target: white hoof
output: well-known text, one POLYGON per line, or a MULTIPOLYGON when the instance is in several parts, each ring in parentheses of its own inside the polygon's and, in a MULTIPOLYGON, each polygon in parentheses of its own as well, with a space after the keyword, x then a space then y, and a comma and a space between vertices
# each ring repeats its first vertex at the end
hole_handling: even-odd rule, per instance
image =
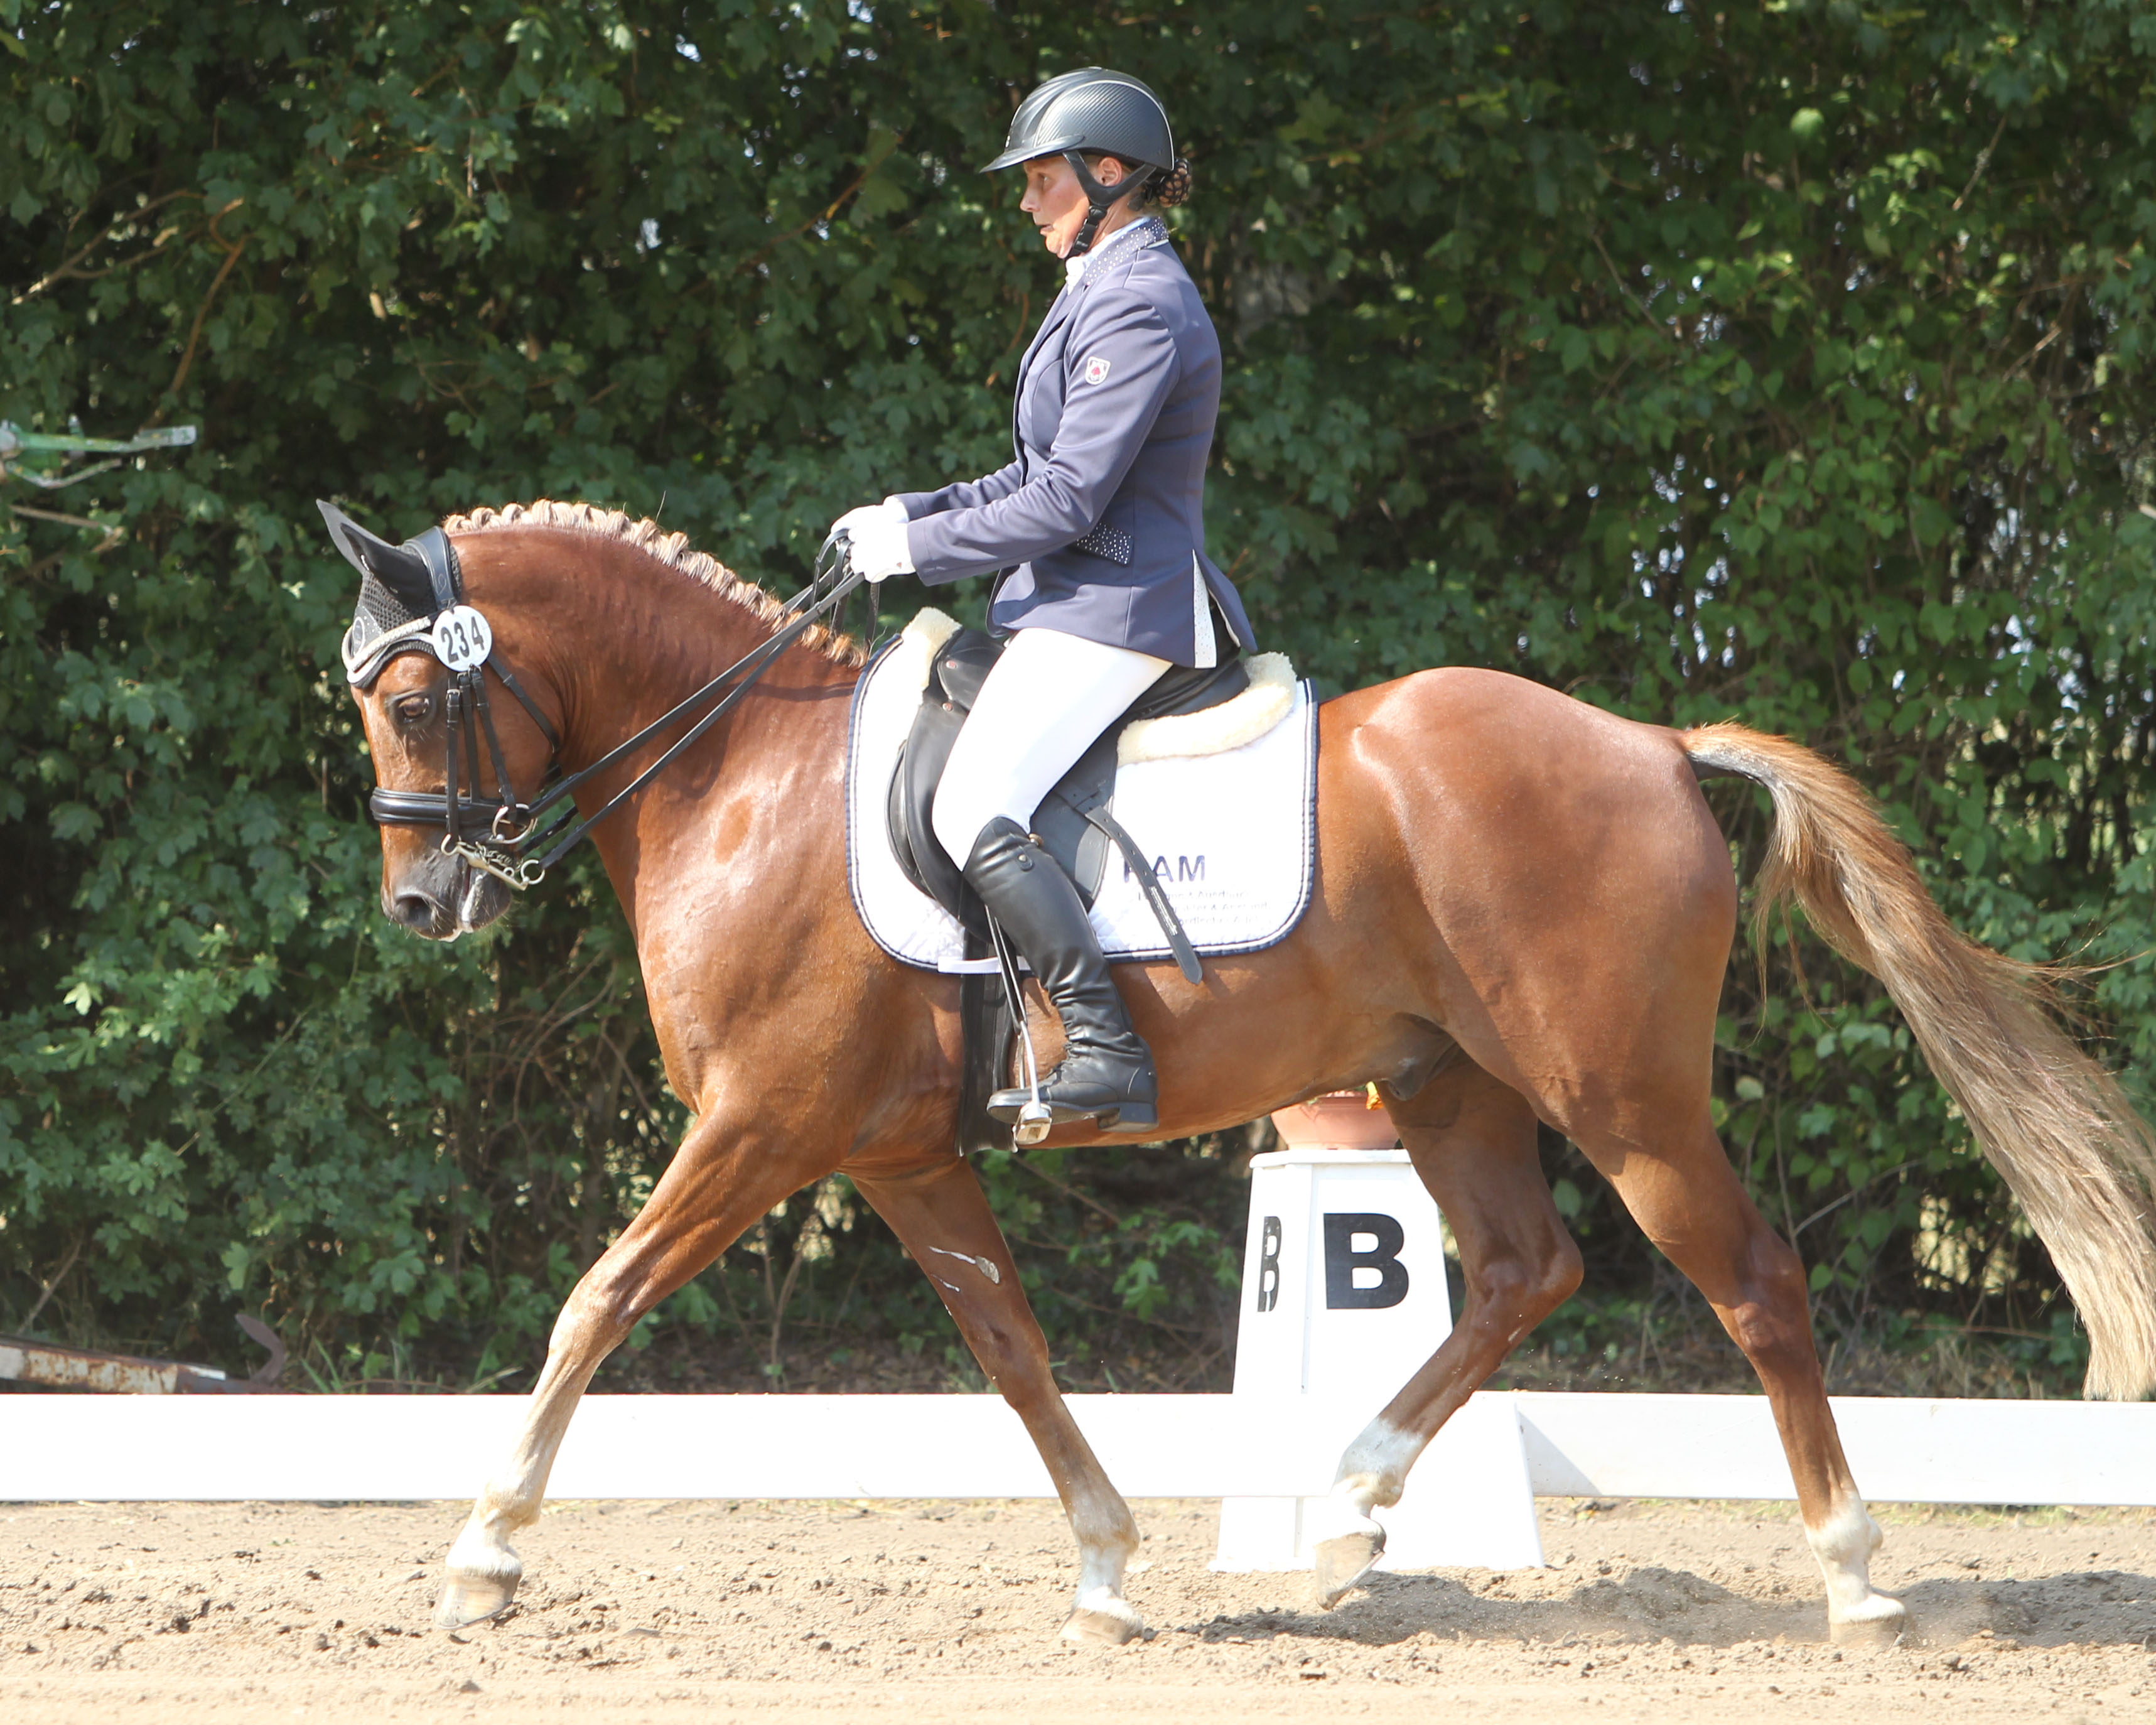
POLYGON ((1366 1578, 1386 1548, 1386 1532, 1369 1514, 1367 1497, 1358 1495, 1355 1484, 1343 1480, 1326 1499, 1306 1508, 1303 1530, 1312 1546, 1317 1599, 1322 1609, 1329 1609, 1366 1578))
POLYGON ((434 1617, 437 1628, 453 1631, 499 1615, 515 1599, 522 1573, 521 1562, 506 1543, 480 1525, 469 1523, 446 1555, 444 1589, 434 1617))
POLYGON ((452 1574, 446 1583, 434 1619, 438 1628, 450 1633, 497 1616, 514 1601, 519 1576, 464 1575, 452 1574))
POLYGON ((1874 1593, 1840 1612, 1830 1614, 1830 1633, 1833 1644, 1845 1645, 1890 1645, 1900 1638, 1908 1626, 1907 1611, 1902 1601, 1884 1594, 1874 1593))
POLYGON ((1081 1594, 1060 1635, 1064 1642, 1083 1645, 1121 1646, 1143 1633, 1142 1620, 1127 1601, 1105 1587, 1096 1587, 1081 1594))
POLYGON ((1315 1589, 1320 1607, 1327 1610, 1367 1579, 1385 1549, 1386 1536, 1381 1525, 1366 1519, 1362 1525, 1318 1542, 1313 1548, 1315 1589))

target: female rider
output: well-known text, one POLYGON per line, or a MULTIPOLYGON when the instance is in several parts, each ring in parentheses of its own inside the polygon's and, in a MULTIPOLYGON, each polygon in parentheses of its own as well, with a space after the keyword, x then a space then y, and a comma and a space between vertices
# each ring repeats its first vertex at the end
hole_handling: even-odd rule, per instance
MULTIPOLYGON (((1180 203, 1190 187, 1161 101, 1139 80, 1096 67, 1064 74, 1035 90, 1016 110, 1004 149, 983 172, 1024 164, 1027 187, 1021 203, 1067 278, 1018 372, 1014 462, 980 480, 896 495, 842 517, 854 567, 872 581, 912 572, 932 584, 999 571, 989 623, 1009 639, 954 745, 932 809, 935 834, 1035 975, 1063 1021, 1067 1050, 1040 1090, 1056 1123, 1091 1118, 1108 1132, 1142 1133, 1157 1125, 1157 1080, 1149 1049, 1133 1030, 1074 885, 1027 830, 1039 803, 1099 735, 1172 665, 1206 667, 1256 643, 1235 588, 1204 552, 1201 494, 1220 392, 1221 353, 1213 326, 1162 224, 1143 206, 1180 203)), ((988 1105, 998 1118, 1014 1120, 1028 1091, 999 1091, 988 1105)))

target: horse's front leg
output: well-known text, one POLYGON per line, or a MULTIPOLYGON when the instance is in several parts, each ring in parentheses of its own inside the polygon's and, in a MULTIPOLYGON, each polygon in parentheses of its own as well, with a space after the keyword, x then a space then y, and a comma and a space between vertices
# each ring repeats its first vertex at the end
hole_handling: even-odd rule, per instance
POLYGON ((738 1121, 707 1115, 694 1127, 639 1214, 578 1282, 565 1304, 550 1339, 547 1358, 509 1458, 484 1487, 449 1555, 437 1625, 452 1630, 497 1615, 513 1599, 523 1570, 509 1537, 537 1520, 552 1466, 578 1403, 600 1363, 626 1337, 639 1318, 712 1261, 759 1217, 786 1195, 830 1170, 829 1162, 810 1162, 779 1147, 814 1141, 814 1133, 751 1132, 738 1121))
POLYGON ((1024 1423, 1053 1479, 1080 1548, 1081 1568, 1075 1605, 1060 1633, 1065 1640, 1120 1645, 1142 1632, 1142 1619, 1122 1595, 1126 1568, 1140 1542, 1134 1518, 1072 1419, 1050 1371, 1046 1344, 1020 1286, 1009 1251, 969 1163, 947 1152, 919 1169, 872 1178, 850 1169, 856 1185, 929 1277, 988 1378, 1024 1423))

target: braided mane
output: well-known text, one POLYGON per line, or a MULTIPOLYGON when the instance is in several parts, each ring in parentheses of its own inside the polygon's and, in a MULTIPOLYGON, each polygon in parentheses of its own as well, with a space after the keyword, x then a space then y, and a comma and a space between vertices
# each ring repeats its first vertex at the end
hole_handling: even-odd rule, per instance
MULTIPOLYGON (((752 583, 743 580, 706 553, 693 549, 684 534, 663 531, 655 522, 590 505, 542 499, 528 505, 512 504, 449 517, 442 526, 451 535, 504 531, 521 527, 557 529, 629 545, 665 567, 691 578, 740 605, 774 631, 788 619, 781 603, 752 583)), ((817 624, 803 633, 798 643, 840 665, 859 667, 866 657, 860 642, 817 624)))

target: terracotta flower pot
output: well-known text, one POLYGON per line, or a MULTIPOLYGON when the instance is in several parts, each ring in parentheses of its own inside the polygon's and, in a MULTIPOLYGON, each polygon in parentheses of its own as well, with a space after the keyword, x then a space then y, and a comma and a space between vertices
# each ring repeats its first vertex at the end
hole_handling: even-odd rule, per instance
POLYGON ((1364 1091, 1346 1091, 1322 1096, 1273 1113, 1271 1119, 1285 1147, 1293 1149, 1324 1147, 1358 1150, 1378 1150, 1392 1148, 1399 1142, 1399 1131, 1386 1111, 1369 1108, 1364 1091))

